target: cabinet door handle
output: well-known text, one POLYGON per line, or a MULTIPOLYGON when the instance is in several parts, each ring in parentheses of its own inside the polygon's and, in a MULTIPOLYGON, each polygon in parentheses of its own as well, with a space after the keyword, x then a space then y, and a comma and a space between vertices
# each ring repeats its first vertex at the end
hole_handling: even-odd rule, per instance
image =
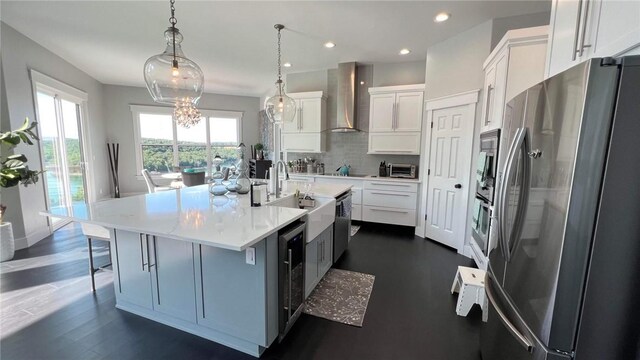
POLYGON ((385 212, 401 213, 406 214, 408 213, 408 211, 394 210, 387 209, 383 209, 371 208, 370 210, 374 211, 385 212))
POLYGON ((411 195, 405 194, 388 193, 376 192, 371 192, 371 194, 378 195, 398 196, 401 197, 408 197, 411 195))
POLYGON ((157 304, 160 305, 160 296, 159 281, 158 266, 157 261, 158 263, 157 250, 157 240, 156 236, 152 236, 153 245, 154 261, 155 268, 156 282, 157 300, 157 304))
POLYGON ((142 271, 145 271, 145 267, 147 264, 144 260, 144 255, 143 240, 143 236, 147 236, 141 233, 139 235, 140 246, 141 256, 142 271))
POLYGON ((384 183, 380 183, 372 182, 371 185, 389 186, 404 187, 410 187, 410 185, 402 184, 396 184, 384 183))
POLYGON ((392 129, 394 130, 396 129, 397 113, 397 103, 394 102, 393 110, 392 121, 392 129))
POLYGON ((494 88, 490 83, 487 87, 486 103, 485 114, 485 125, 489 124, 491 121, 489 116, 490 112, 491 100, 491 95, 494 89, 494 88))
POLYGON ((291 318, 292 310, 292 249, 288 249, 288 259, 287 263, 288 267, 288 316, 287 320, 291 318))
POLYGON ((147 256, 147 270, 150 274, 151 270, 151 268, 153 265, 151 264, 150 257, 149 239, 149 235, 145 234, 145 245, 147 256))
POLYGON ((587 27, 587 23, 589 15, 590 5, 590 0, 584 0, 585 4, 584 5, 584 13, 581 33, 579 51, 579 56, 582 57, 584 53, 584 49, 592 46, 590 45, 585 44, 585 40, 587 27))
POLYGON ((578 44, 580 36, 580 27, 582 15, 582 12, 583 0, 579 0, 578 3, 578 8, 576 21, 574 35, 573 52, 572 57, 572 61, 575 61, 577 57, 578 52, 580 51, 578 48, 578 44))

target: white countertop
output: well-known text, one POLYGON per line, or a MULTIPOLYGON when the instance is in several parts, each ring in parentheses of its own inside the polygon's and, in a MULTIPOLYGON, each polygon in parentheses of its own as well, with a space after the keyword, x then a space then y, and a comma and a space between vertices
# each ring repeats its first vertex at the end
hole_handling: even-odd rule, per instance
POLYGON ((283 188, 283 193, 294 193, 297 189, 303 194, 305 193, 307 184, 310 188, 309 193, 317 196, 335 198, 342 194, 352 189, 352 185, 348 184, 340 184, 318 183, 310 183, 293 180, 289 180, 284 183, 283 188))
POLYGON ((373 181, 394 182, 421 183, 420 179, 400 178, 383 177, 379 177, 374 175, 358 176, 343 176, 327 175, 323 175, 304 173, 290 173, 290 177, 314 177, 334 179, 343 179, 359 181, 373 181))
MULTIPOLYGON (((207 184, 173 191, 168 191, 109 200, 77 207, 74 215, 60 216, 60 213, 69 214, 69 208, 55 209, 56 217, 68 218, 75 221, 181 240, 232 250, 241 251, 257 243, 266 237, 305 215, 308 211, 304 210, 275 206, 250 207, 249 195, 233 195, 222 197, 214 197, 209 194, 207 184)), ((53 215, 43 211, 42 215, 53 215)))

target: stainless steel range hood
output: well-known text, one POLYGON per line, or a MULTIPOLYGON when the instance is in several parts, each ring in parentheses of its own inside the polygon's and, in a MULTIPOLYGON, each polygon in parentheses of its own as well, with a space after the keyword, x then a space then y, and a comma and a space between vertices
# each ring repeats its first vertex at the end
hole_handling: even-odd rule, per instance
POLYGON ((338 64, 337 95, 337 113, 336 122, 330 126, 332 132, 351 132, 360 131, 357 127, 356 118, 357 80, 357 67, 355 62, 338 64))

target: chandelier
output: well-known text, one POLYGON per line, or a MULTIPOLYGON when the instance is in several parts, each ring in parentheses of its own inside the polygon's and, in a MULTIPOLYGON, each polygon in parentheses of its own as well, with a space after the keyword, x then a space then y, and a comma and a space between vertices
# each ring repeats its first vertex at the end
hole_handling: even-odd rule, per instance
POLYGON ((264 105, 266 114, 270 121, 276 124, 281 124, 284 122, 291 122, 294 120, 296 109, 296 104, 294 100, 285 94, 284 83, 282 79, 281 66, 281 30, 285 28, 284 25, 277 24, 273 26, 277 31, 277 60, 278 78, 276 82, 276 90, 275 94, 266 100, 264 105))
POLYGON ((185 56, 181 48, 183 37, 176 25, 174 0, 170 0, 170 6, 171 16, 169 20, 170 26, 164 33, 167 46, 163 53, 150 57, 144 65, 144 77, 148 90, 156 103, 175 105, 178 109, 178 103, 191 102, 194 108, 203 93, 204 79, 203 72, 197 64, 185 56))
POLYGON ((174 112, 173 118, 176 123, 181 126, 185 128, 189 128, 196 125, 200 121, 202 116, 200 112, 195 106, 191 100, 187 98, 184 98, 175 103, 174 112))

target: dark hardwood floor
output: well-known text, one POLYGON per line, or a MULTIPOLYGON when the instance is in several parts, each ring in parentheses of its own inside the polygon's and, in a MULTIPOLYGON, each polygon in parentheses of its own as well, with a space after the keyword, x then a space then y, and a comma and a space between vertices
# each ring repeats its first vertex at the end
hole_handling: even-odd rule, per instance
MULTIPOLYGON (((376 275, 374 286, 362 329, 303 314, 284 341, 269 348, 262 359, 479 359, 479 328, 481 324, 481 311, 476 305, 467 318, 455 316, 456 297, 448 293, 458 265, 471 266, 472 261, 436 243, 413 236, 413 229, 364 223, 336 267, 376 275)), ((111 272, 96 273, 97 293, 90 293, 86 240, 77 227, 70 225, 28 249, 18 251, 14 260, 0 264, 0 359, 253 359, 247 355, 203 339, 116 309, 111 272)), ((96 264, 108 263, 107 246, 95 241, 96 264)))

